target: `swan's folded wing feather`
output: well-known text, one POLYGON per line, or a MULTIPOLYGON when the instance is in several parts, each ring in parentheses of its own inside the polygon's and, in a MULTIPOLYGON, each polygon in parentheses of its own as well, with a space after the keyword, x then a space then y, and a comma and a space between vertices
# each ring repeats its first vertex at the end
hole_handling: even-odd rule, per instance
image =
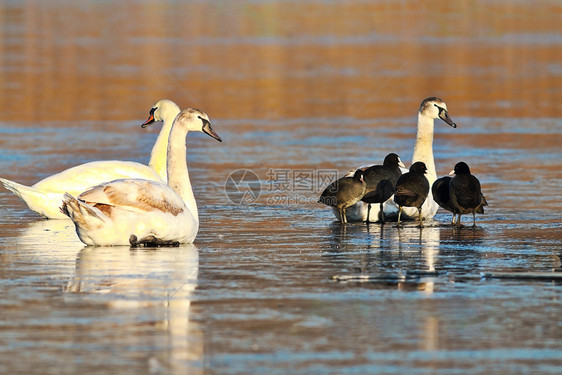
POLYGON ((90 204, 101 204, 124 208, 132 211, 141 212, 160 211, 166 213, 170 213, 175 216, 184 211, 185 205, 182 199, 165 184, 153 181, 128 179, 126 180, 118 180, 97 186, 81 194, 78 198, 90 204))

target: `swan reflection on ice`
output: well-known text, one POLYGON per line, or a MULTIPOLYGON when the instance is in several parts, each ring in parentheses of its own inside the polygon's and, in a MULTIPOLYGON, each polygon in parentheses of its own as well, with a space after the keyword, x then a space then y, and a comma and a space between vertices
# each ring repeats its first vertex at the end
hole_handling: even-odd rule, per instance
MULTIPOLYGON (((11 261, 41 272, 35 278, 47 288, 61 292, 63 300, 82 314, 65 317, 61 326, 54 325, 51 329, 61 333, 72 327, 79 327, 82 335, 76 336, 69 333, 67 338, 77 345, 83 345, 81 337, 103 337, 105 347, 115 348, 132 345, 147 338, 154 338, 152 342, 143 342, 143 346, 165 347, 152 351, 156 354, 142 352, 136 354, 148 356, 146 365, 155 373, 202 373, 203 349, 202 331, 199 325, 191 321, 191 301, 198 282, 199 256, 197 247, 192 244, 166 248, 131 248, 126 246, 110 247, 86 247, 79 241, 72 221, 60 220, 39 220, 25 225, 17 236, 6 238, 5 246, 13 249, 11 261), (83 317, 96 322, 85 324, 83 317), (62 290, 58 286, 62 280, 62 290)), ((99 350, 95 339, 90 345, 91 350, 99 350)))
MULTIPOLYGON (((353 257, 360 255, 360 271, 363 276, 376 275, 388 275, 388 269, 397 269, 400 273, 409 272, 431 273, 436 271, 435 266, 439 252, 441 227, 433 220, 429 218, 428 223, 424 228, 420 228, 412 222, 401 228, 388 225, 371 224, 367 225, 361 224, 342 226, 336 221, 329 228, 331 235, 330 244, 331 256, 342 255, 353 257)), ((398 289, 415 289, 431 295, 434 289, 434 277, 424 277, 414 282, 410 280, 397 282, 398 289)))
POLYGON ((156 248, 103 247, 85 247, 79 253, 76 259, 76 274, 62 289, 71 297, 78 294, 81 300, 101 303, 111 310, 124 311, 142 321, 155 322, 155 327, 166 332, 168 337, 169 352, 166 358, 151 357, 149 366, 182 372, 187 367, 191 373, 202 364, 203 344, 201 331, 196 324, 190 322, 190 309, 192 296, 196 288, 199 264, 198 248, 194 245, 189 244, 178 247, 156 248))

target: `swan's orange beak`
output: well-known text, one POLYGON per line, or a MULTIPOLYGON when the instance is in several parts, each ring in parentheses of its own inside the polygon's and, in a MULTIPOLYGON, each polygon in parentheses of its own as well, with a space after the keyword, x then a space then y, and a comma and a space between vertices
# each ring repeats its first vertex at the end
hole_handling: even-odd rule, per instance
POLYGON ((152 108, 149 115, 148 119, 140 126, 143 128, 145 128, 151 124, 155 122, 154 115, 154 111, 155 113, 156 108, 152 108))

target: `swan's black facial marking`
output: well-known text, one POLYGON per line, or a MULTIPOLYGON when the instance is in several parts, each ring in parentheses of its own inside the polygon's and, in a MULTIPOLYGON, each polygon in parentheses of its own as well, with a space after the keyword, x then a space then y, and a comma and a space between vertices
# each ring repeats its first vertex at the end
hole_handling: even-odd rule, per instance
POLYGON ((437 108, 438 108, 439 113, 438 114, 439 118, 440 118, 444 121, 449 125, 454 128, 458 127, 457 126, 448 115, 448 111, 444 108, 439 106, 436 104, 433 105, 437 108))
POLYGON ((434 103, 443 103, 443 102, 440 98, 436 97, 429 97, 425 99, 424 99, 421 104, 419 110, 419 112, 424 112, 427 108, 428 110, 431 104, 437 105, 434 103))
POLYGON ((444 110, 446 113, 446 110, 442 107, 441 107, 436 104, 433 105, 438 108, 439 112, 439 116, 441 117, 444 110))
POLYGON ((223 142, 220 136, 213 130, 211 126, 210 121, 198 115, 197 117, 203 122, 202 131, 206 134, 219 141, 219 142, 223 142))

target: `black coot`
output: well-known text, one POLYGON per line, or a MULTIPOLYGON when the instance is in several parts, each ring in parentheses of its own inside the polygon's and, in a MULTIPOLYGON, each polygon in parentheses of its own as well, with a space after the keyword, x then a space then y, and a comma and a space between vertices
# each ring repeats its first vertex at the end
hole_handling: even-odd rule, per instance
POLYGON ((360 201, 365 193, 366 185, 363 178, 363 170, 357 170, 352 177, 343 177, 332 183, 324 190, 319 199, 318 202, 337 208, 339 212, 342 223, 347 223, 346 214, 346 208, 360 201))
MULTIPOLYGON (((436 180, 432 186, 432 193, 434 201, 441 207, 448 211, 453 212, 453 209, 451 205, 449 192, 450 184, 452 177, 446 176, 436 180)), ((451 225, 455 225, 455 214, 453 214, 451 225)))
MULTIPOLYGON (((436 180, 432 187, 432 192, 434 200, 439 206, 453 213, 451 225, 455 225, 456 223, 455 219, 456 215, 453 208, 451 204, 449 191, 450 187, 450 182, 452 179, 452 177, 446 176, 436 180)), ((482 195, 482 201, 480 205, 476 208, 475 212, 482 214, 484 213, 484 206, 488 205, 484 195, 482 195)))
POLYGON ((473 227, 475 227, 475 213, 484 213, 483 206, 488 204, 482 194, 480 182, 476 177, 471 174, 469 166, 464 162, 460 162, 455 165, 454 170, 455 175, 451 180, 449 184, 449 194, 450 206, 454 215, 457 214, 458 216, 456 225, 461 226, 461 215, 471 213, 473 214, 473 227))
POLYGON ((428 170, 424 162, 417 162, 412 164, 408 172, 402 175, 398 180, 395 188, 394 201, 399 205, 398 226, 400 225, 400 218, 402 210, 402 207, 417 207, 419 216, 420 227, 423 227, 421 212, 421 208, 428 195, 430 187, 427 179, 424 173, 428 170))
POLYGON ((390 153, 385 158, 382 165, 374 165, 364 170, 364 178, 366 185, 366 192, 362 199, 362 201, 368 204, 368 212, 366 222, 370 223, 370 212, 372 203, 380 203, 379 220, 382 224, 385 222, 383 207, 383 203, 391 197, 394 193, 394 188, 399 178, 402 174, 400 166, 405 167, 396 153, 390 153))

